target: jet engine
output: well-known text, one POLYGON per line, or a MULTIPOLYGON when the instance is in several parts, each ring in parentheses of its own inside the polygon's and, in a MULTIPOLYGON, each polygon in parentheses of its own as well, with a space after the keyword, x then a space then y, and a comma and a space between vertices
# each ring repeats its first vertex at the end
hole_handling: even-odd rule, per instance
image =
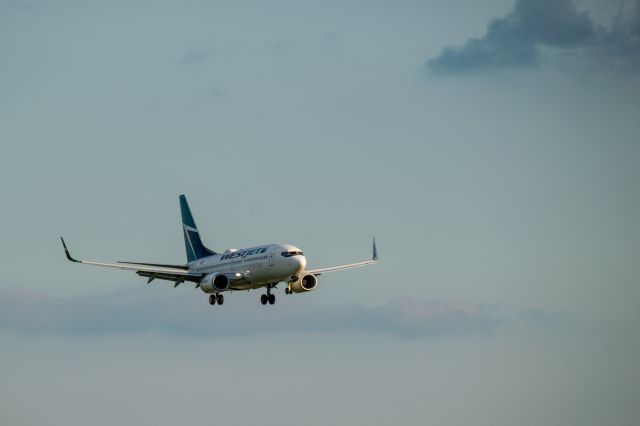
POLYGON ((298 293, 307 292, 315 289, 317 285, 317 276, 310 274, 305 274, 298 279, 290 283, 291 289, 293 293, 298 293))
POLYGON ((222 274, 213 273, 208 275, 207 275, 202 279, 200 283, 200 287, 202 291, 208 294, 215 293, 227 290, 229 286, 229 279, 226 275, 222 274))

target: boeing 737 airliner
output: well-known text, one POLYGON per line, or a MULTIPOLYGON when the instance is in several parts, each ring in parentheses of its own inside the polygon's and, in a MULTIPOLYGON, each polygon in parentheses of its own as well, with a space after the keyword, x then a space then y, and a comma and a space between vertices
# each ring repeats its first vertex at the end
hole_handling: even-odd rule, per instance
POLYGON ((204 246, 184 195, 180 195, 179 200, 180 204, 187 260, 187 264, 180 265, 128 262, 111 263, 77 260, 71 256, 63 238, 62 243, 68 260, 74 262, 134 271, 139 275, 148 278, 147 284, 156 279, 174 281, 174 288, 185 281, 192 282, 205 293, 209 295, 209 303, 222 305, 224 301, 223 292, 263 288, 267 289, 260 299, 263 305, 275 303, 275 295, 270 291, 281 282, 285 282, 287 286, 285 290, 285 294, 302 293, 314 290, 317 286, 319 274, 360 267, 376 263, 378 259, 375 238, 373 242, 373 255, 371 259, 354 263, 325 268, 306 270, 307 261, 300 248, 287 244, 269 244, 239 250, 230 249, 218 254, 204 246))

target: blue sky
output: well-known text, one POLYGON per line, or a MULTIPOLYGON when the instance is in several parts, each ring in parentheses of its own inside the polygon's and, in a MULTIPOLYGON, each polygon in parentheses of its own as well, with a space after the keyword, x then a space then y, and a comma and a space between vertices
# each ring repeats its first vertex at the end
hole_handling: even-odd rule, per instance
POLYGON ((640 346, 634 327, 640 319, 638 254, 640 250, 640 144, 640 7, 636 1, 388 1, 165 2, 0 1, 0 189, 3 195, 0 253, 5 266, 0 284, 0 341, 3 347, 0 414, 11 424, 42 424, 53 420, 74 424, 66 407, 75 406, 77 423, 133 420, 166 425, 190 411, 188 421, 210 420, 212 411, 237 424, 254 423, 260 411, 287 425, 309 414, 307 403, 289 402, 310 394, 309 405, 328 409, 311 422, 387 424, 389 417, 420 425, 428 417, 438 424, 601 424, 613 414, 620 424, 637 424, 640 414, 631 396, 639 391, 634 365, 640 346), (153 283, 123 272, 79 267, 65 261, 58 237, 64 234, 74 255, 95 259, 181 262, 185 259, 176 196, 186 193, 205 242, 216 250, 279 241, 301 246, 314 268, 368 257, 371 235, 376 235, 382 262, 374 267, 323 276, 316 292, 279 299, 276 309, 265 313, 256 293, 230 295, 222 310, 209 308, 204 295, 187 286, 153 283), (118 409, 96 420, 92 392, 118 409), (224 396, 173 401, 176 388, 224 396), (35 386, 50 401, 35 408, 25 403, 35 386), (258 402, 247 413, 237 394, 258 402), (38 363, 38 354, 50 355, 51 363, 38 363), (179 358, 183 374, 173 373, 179 358))

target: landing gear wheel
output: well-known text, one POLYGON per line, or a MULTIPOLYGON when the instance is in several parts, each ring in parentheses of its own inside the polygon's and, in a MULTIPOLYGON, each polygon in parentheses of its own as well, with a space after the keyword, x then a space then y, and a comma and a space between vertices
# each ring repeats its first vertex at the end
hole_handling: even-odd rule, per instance
POLYGON ((291 292, 288 288, 286 289, 285 290, 285 294, 291 294, 291 292))
POLYGON ((209 301, 210 305, 215 305, 216 301, 216 296, 214 295, 210 295, 209 297, 209 301))
POLYGON ((268 296, 266 294, 262 294, 261 297, 261 301, 262 305, 266 305, 268 300, 268 296))
POLYGON ((275 302, 275 295, 273 294, 269 294, 268 299, 269 304, 273 305, 275 302))
POLYGON ((224 303, 224 296, 222 294, 218 294, 217 297, 217 302, 220 306, 221 305, 224 303))

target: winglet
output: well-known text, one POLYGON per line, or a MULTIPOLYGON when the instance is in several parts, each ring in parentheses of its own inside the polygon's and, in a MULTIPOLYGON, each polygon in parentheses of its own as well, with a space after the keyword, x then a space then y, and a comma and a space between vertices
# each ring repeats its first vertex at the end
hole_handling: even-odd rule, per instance
POLYGON ((378 256, 376 244, 375 237, 373 237, 373 253, 372 260, 378 260, 378 256))
POLYGON ((70 254, 67 247, 65 242, 63 238, 61 236, 61 240, 65 251, 66 256, 68 260, 73 262, 77 262, 79 263, 80 261, 73 258, 70 254))

